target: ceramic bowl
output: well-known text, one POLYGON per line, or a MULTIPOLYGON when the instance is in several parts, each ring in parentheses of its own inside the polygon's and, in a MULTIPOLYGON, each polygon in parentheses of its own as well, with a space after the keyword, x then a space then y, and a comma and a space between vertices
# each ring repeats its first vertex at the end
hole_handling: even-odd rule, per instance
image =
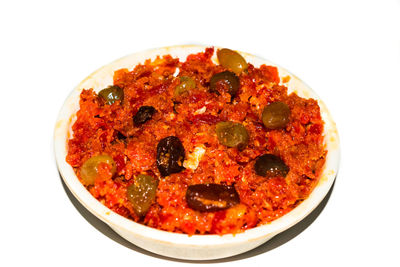
MULTIPOLYGON (((66 161, 67 149, 67 141, 72 135, 71 126, 75 119, 75 115, 79 108, 79 97, 82 89, 92 88, 97 92, 112 83, 114 71, 123 68, 133 69, 133 67, 149 58, 153 59, 158 55, 170 54, 184 61, 189 54, 203 51, 207 47, 186 45, 161 48, 154 49, 126 56, 100 68, 85 79, 76 87, 68 97, 61 109, 56 123, 54 135, 55 156, 59 171, 66 185, 80 203, 93 214, 108 225, 123 238, 144 249, 165 256, 182 259, 199 260, 207 260, 228 257, 248 251, 264 243, 279 233, 287 229, 300 221, 313 211, 324 198, 333 184, 338 170, 340 151, 338 133, 334 122, 326 106, 312 90, 306 84, 283 68, 273 63, 250 54, 240 52, 246 60, 257 67, 262 64, 277 66, 281 77, 290 76, 290 81, 285 84, 290 92, 296 92, 300 97, 317 99, 321 109, 322 118, 325 122, 325 130, 324 134, 327 153, 326 162, 319 182, 309 197, 293 210, 282 217, 267 224, 234 235, 230 234, 222 235, 197 235, 189 236, 185 234, 173 233, 151 228, 123 217, 112 211, 95 199, 79 181, 72 168, 66 161)), ((215 55, 213 60, 217 61, 215 55)))

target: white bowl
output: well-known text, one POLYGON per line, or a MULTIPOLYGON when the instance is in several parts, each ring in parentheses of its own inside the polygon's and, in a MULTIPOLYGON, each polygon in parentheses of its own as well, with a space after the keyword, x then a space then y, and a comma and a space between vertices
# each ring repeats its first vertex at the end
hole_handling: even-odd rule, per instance
POLYGON ((189 54, 203 51, 207 47, 201 46, 183 45, 154 49, 130 55, 117 60, 97 70, 81 82, 72 92, 66 100, 60 111, 55 127, 54 138, 55 153, 57 165, 65 183, 69 189, 81 204, 125 239, 142 248, 158 254, 179 259, 204 260, 228 257, 248 251, 264 243, 279 233, 287 229, 300 221, 313 211, 324 198, 332 185, 336 176, 338 169, 340 153, 338 132, 326 106, 319 98, 305 83, 286 70, 268 61, 246 53, 241 53, 246 60, 257 67, 262 64, 272 65, 278 67, 280 77, 291 76, 290 81, 285 84, 290 92, 296 92, 300 97, 317 99, 321 109, 322 118, 325 122, 325 142, 327 151, 326 162, 319 182, 309 197, 289 213, 267 224, 234 235, 230 234, 222 235, 188 235, 163 231, 142 225, 117 214, 106 207, 93 197, 79 181, 72 168, 66 161, 67 149, 67 141, 72 135, 71 127, 75 119, 75 115, 79 108, 79 97, 82 89, 92 88, 97 92, 112 83, 114 71, 123 68, 131 69, 139 63, 143 63, 148 57, 153 59, 158 55, 170 54, 184 61, 189 54))

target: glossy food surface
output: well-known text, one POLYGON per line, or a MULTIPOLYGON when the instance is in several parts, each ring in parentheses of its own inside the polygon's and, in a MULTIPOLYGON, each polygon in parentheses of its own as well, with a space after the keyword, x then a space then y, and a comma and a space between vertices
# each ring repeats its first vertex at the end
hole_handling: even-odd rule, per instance
POLYGON ((153 228, 173 232, 192 234, 216 234, 237 233, 272 221, 291 211, 309 195, 318 181, 325 162, 326 153, 323 134, 324 126, 317 101, 300 97, 294 93, 288 94, 286 86, 281 80, 276 67, 264 65, 257 67, 247 62, 247 67, 235 72, 231 65, 226 65, 213 48, 208 48, 204 51, 190 55, 182 61, 169 55, 165 55, 139 64, 132 68, 115 70, 112 85, 123 89, 123 100, 107 103, 101 95, 91 88, 84 88, 80 95, 80 108, 76 115, 68 145, 67 161, 74 169, 77 176, 91 194, 108 208, 125 217, 153 228), (265 127, 262 111, 273 102, 283 102, 290 110, 289 120, 277 128, 265 127), (100 162, 101 179, 87 180, 81 171, 86 161, 97 155, 108 155, 115 162, 115 173, 112 164, 100 162), (237 77, 239 85, 234 93, 225 79, 216 83, 217 94, 210 89, 212 76, 229 71, 237 77), (277 156, 285 165, 287 169, 281 163, 269 166, 265 162, 255 169, 256 162, 265 154, 277 156), (219 138, 220 133, 230 133, 226 129, 220 132, 218 125, 226 122, 241 126, 233 129, 232 138, 219 138), (134 118, 142 107, 153 107, 157 112, 144 112, 142 123, 136 124, 134 118), (187 82, 181 93, 176 94, 177 87, 187 82), (216 185, 211 191, 203 188, 211 184, 216 185), (238 139, 245 145, 229 144, 238 139), (142 179, 143 175, 154 179, 142 179))

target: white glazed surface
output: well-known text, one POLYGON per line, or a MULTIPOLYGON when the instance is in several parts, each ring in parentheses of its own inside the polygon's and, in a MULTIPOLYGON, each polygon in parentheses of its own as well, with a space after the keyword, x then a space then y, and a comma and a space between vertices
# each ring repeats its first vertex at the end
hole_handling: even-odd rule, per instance
POLYGON ((289 82, 285 84, 290 92, 296 92, 299 96, 318 100, 321 110, 322 117, 325 122, 325 128, 324 132, 326 148, 328 152, 324 169, 319 182, 308 198, 292 211, 280 218, 268 224, 257 227, 235 235, 229 234, 221 236, 217 235, 197 235, 191 236, 163 231, 148 227, 123 217, 110 210, 94 198, 79 181, 72 168, 65 160, 67 153, 67 141, 72 135, 71 127, 75 118, 75 114, 79 108, 79 97, 82 90, 92 88, 97 92, 112 83, 114 71, 123 68, 131 69, 139 63, 143 63, 148 58, 154 59, 158 55, 170 54, 174 57, 179 57, 181 61, 185 60, 187 55, 203 51, 207 47, 186 45, 154 49, 126 56, 100 68, 85 79, 73 90, 66 100, 60 112, 56 123, 54 135, 54 146, 57 165, 65 184, 82 205, 101 220, 108 224, 111 228, 125 239, 142 248, 161 255, 180 259, 203 260, 222 258, 239 254, 259 246, 277 234, 287 229, 300 221, 310 213, 324 199, 335 179, 338 169, 340 155, 339 138, 336 126, 325 105, 313 91, 303 82, 295 76, 279 66, 268 61, 246 53, 241 53, 247 61, 256 66, 263 64, 277 66, 281 77, 290 76, 289 82))

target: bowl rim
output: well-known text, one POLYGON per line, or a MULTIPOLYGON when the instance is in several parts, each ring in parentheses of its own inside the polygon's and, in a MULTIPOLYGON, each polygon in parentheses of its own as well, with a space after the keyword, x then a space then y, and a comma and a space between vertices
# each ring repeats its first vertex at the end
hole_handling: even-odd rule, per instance
MULTIPOLYGON (((324 131, 327 154, 325 166, 318 183, 307 199, 306 199, 295 208, 281 217, 269 223, 252 228, 239 233, 219 235, 215 234, 203 235, 190 235, 164 231, 137 223, 114 212, 96 200, 81 183, 75 174, 72 167, 65 160, 67 153, 67 141, 70 136, 75 113, 79 104, 79 96, 82 89, 93 88, 98 90, 104 87, 105 79, 109 83, 114 71, 125 67, 129 69, 148 58, 154 59, 158 55, 170 54, 179 57, 181 61, 189 54, 200 52, 211 46, 195 45, 179 45, 150 49, 125 56, 99 68, 79 83, 66 99, 58 115, 54 131, 54 150, 57 166, 65 184, 79 202, 94 215, 114 229, 122 229, 140 238, 157 241, 168 245, 170 244, 194 247, 208 245, 219 246, 227 243, 236 244, 244 242, 258 240, 277 234, 289 228, 300 221, 313 211, 328 193, 336 177, 339 168, 340 154, 339 136, 335 123, 326 106, 311 88, 297 77, 282 67, 258 56, 239 51, 246 60, 256 66, 265 64, 278 67, 280 77, 290 76, 289 82, 285 84, 290 92, 294 92, 303 97, 316 99, 320 107, 322 117, 325 123, 324 131)), ((216 61, 215 53, 212 60, 216 61)), ((214 46, 218 50, 220 47, 214 46)))

